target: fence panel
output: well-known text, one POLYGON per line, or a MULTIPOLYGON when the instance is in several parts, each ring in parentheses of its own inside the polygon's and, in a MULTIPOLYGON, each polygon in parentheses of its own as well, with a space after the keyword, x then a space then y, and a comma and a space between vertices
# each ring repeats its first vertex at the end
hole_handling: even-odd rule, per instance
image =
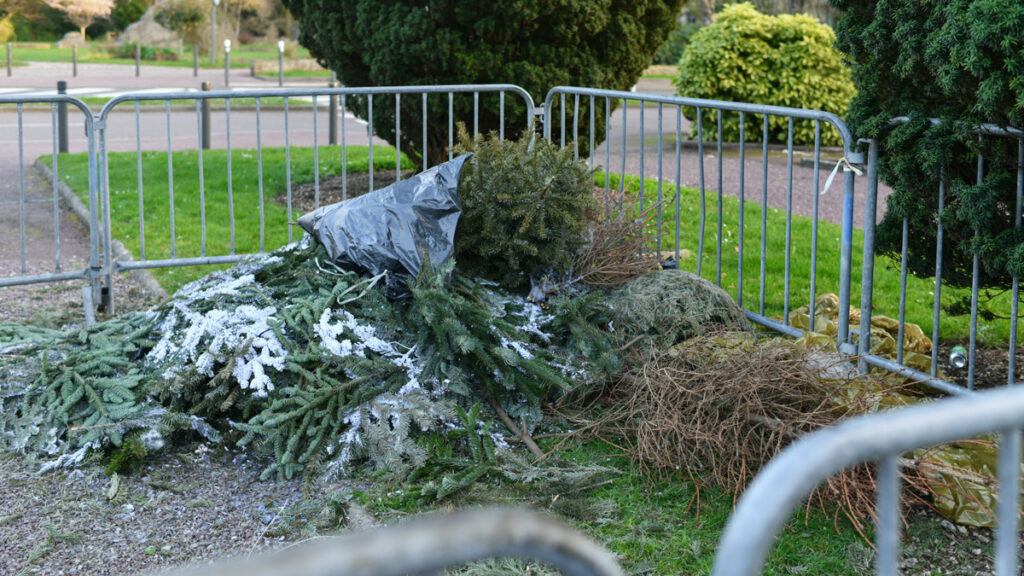
MULTIPOLYGON (((89 280, 92 288, 84 291, 87 301, 100 297, 97 273, 100 268, 97 190, 97 172, 92 112, 77 98, 56 94, 51 96, 0 96, 0 128, 15 141, 0 163, 4 181, 0 199, 7 222, 0 230, 0 287, 74 280, 89 280), (75 152, 87 152, 88 194, 82 210, 91 224, 86 255, 82 249, 70 257, 68 247, 70 230, 65 226, 68 216, 62 216, 61 190, 64 175, 58 153, 71 149, 72 143, 75 152), (37 175, 33 162, 48 171, 47 178, 37 175)), ((82 243, 82 239, 71 236, 71 245, 82 243)))
MULTIPOLYGON (((143 268, 169 268, 234 262, 248 254, 264 253, 292 240, 299 183, 311 210, 320 206, 326 177, 340 177, 340 199, 348 198, 348 167, 394 165, 394 179, 401 179, 406 171, 450 159, 458 122, 478 133, 483 120, 498 125, 499 136, 504 137, 507 125, 533 127, 534 104, 528 93, 514 85, 464 85, 448 86, 248 90, 128 94, 113 99, 102 108, 97 125, 98 160, 104 221, 112 222, 103 239, 106 254, 114 241, 112 228, 118 228, 137 258, 133 261, 106 259, 103 264, 108 286, 117 272, 143 268), (131 180, 133 189, 111 189, 111 173, 119 183, 131 180), (402 144, 389 148, 379 137, 386 135, 402 144), (447 134, 427 128, 429 124, 444 126, 446 120, 447 134), (429 121, 437 110, 448 112, 437 122, 429 121), (353 146, 366 146, 353 160, 353 146), (348 111, 358 109, 365 122, 348 111)), ((374 189, 375 170, 369 168, 366 189, 374 189)))
MULTIPOLYGON (((978 366, 979 328, 991 327, 994 323, 1005 321, 1009 324, 1006 382, 1011 384, 1019 379, 1016 360, 1020 294, 1018 276, 1007 278, 1010 289, 1009 316, 990 318, 986 325, 979 326, 979 295, 980 257, 977 251, 972 258, 970 301, 970 315, 966 364, 967 374, 965 387, 942 379, 940 352, 943 312, 943 268, 944 228, 942 218, 936 218, 935 268, 932 295, 931 318, 912 318, 908 320, 922 324, 931 319, 932 329, 931 334, 930 369, 926 371, 911 368, 906 365, 904 356, 907 316, 909 250, 915 239, 910 238, 909 218, 904 217, 902 221, 898 321, 896 343, 897 359, 893 360, 870 354, 870 319, 873 306, 873 283, 875 255, 875 226, 865 226, 860 333, 864 335, 859 342, 858 352, 861 356, 862 371, 872 366, 900 373, 911 379, 925 381, 933 387, 950 394, 968 394, 974 389, 976 373, 978 366)), ((1021 229, 1024 200, 1024 130, 983 125, 974 130, 980 141, 990 138, 1016 140, 1015 190, 1009 195, 1014 198, 1006 208, 1018 234, 1021 229)), ((869 149, 869 192, 866 198, 866 212, 873 214, 876 209, 872 183, 877 190, 877 145, 872 142, 869 149)), ((944 167, 940 171, 937 191, 938 213, 942 214, 948 205, 949 178, 944 167)), ((976 152, 977 169, 974 182, 979 185, 987 180, 986 160, 981 152, 976 152)), ((908 118, 896 118, 894 124, 906 122, 908 118)), ((973 230, 976 239, 980 230, 973 230)), ((867 222, 875 221, 869 216, 867 222)))
MULTIPOLYGON (((822 197, 831 203, 829 217, 842 228, 830 253, 838 256, 838 277, 831 288, 839 292, 839 311, 849 310, 852 260, 855 176, 865 159, 846 124, 834 114, 800 109, 574 87, 556 87, 549 92, 545 101, 544 134, 565 146, 576 142, 577 154, 595 151, 588 156, 591 167, 603 166, 606 214, 643 213, 655 223, 649 247, 678 264, 696 254, 695 272, 724 287, 734 283, 735 298, 751 320, 793 337, 804 332, 788 323, 793 306, 808 302, 811 331, 814 327, 815 298, 823 293, 819 280, 819 221, 826 219, 820 213, 819 198, 833 179, 821 182, 822 153, 825 141, 841 145, 830 153, 843 156, 835 167, 843 167, 842 190, 822 197), (784 228, 781 241, 770 234, 768 206, 785 203, 784 228), (679 190, 689 181, 699 193, 699 213, 687 218, 679 190), (794 165, 797 139, 813 145, 812 171, 794 165), (794 276, 793 254, 798 249, 807 253, 809 270, 800 272, 801 286, 794 276), (793 214, 808 216, 811 227, 805 238, 794 238, 793 214), (751 272, 758 277, 756 303, 752 305, 743 284, 751 272), (783 251, 783 264, 779 273, 769 274, 768 262, 783 251), (725 260, 732 260, 731 246, 735 246, 735 273, 730 281, 725 260), (747 220, 747 210, 759 211, 760 226, 747 220), (724 200, 726 194, 740 200, 734 213, 724 200), (708 216, 715 214, 714 234, 707 233, 708 216), (760 183, 746 176, 753 169, 760 173, 760 183), (633 191, 637 205, 625 207, 633 191), (716 204, 712 210, 707 206, 710 191, 716 204), (696 239, 686 229, 697 228, 696 239), (759 251, 759 257, 751 257, 750 249, 759 251), (755 194, 754 200, 748 203, 748 191, 755 194), (803 199, 794 205, 794 192, 803 199), (823 134, 823 126, 835 131, 823 134), (647 126, 653 119, 653 133, 647 126)), ((849 339, 849 315, 841 312, 838 318, 838 342, 849 339)))
POLYGON ((998 503, 995 565, 998 576, 1017 575, 1019 543, 1018 538, 1021 446, 1020 429, 1024 424, 1024 386, 1014 386, 963 397, 947 399, 894 411, 863 416, 806 436, 794 443, 765 467, 748 487, 729 520, 718 547, 712 574, 716 576, 746 576, 758 574, 778 533, 791 514, 817 485, 842 469, 863 462, 876 461, 879 465, 877 496, 878 516, 876 523, 876 574, 892 575, 898 574, 900 516, 899 511, 899 458, 902 453, 915 449, 996 432, 1002 435, 997 467, 1001 496, 998 503))

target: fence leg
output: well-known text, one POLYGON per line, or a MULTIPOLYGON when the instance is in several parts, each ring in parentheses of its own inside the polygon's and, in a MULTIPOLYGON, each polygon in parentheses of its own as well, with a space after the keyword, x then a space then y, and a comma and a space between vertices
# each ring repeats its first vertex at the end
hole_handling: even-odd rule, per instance
POLYGON ((840 288, 838 318, 838 331, 837 338, 840 351, 849 340, 849 309, 851 289, 852 246, 855 175, 852 170, 844 167, 844 187, 841 241, 840 288))
MULTIPOLYGON (((59 102, 57 106, 58 116, 58 149, 60 153, 66 153, 69 151, 68 140, 68 125, 67 102, 59 102)), ((67 81, 57 81, 57 93, 64 96, 67 92, 67 81)))
POLYGON ((873 281, 875 230, 875 226, 877 203, 877 189, 878 177, 877 173, 878 151, 878 144, 873 138, 869 143, 867 174, 862 273, 861 286, 861 316, 858 353, 862 358, 858 362, 859 371, 863 374, 868 373, 868 366, 863 357, 870 353, 870 339, 873 281))

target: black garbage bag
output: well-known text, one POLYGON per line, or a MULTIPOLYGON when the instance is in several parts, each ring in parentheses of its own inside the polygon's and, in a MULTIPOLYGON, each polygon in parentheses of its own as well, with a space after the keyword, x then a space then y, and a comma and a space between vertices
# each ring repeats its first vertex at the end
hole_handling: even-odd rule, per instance
POLYGON ((452 256, 455 231, 462 210, 457 188, 463 166, 473 154, 466 154, 447 162, 433 167, 410 178, 358 197, 320 208, 299 218, 297 223, 325 247, 332 260, 340 266, 355 266, 375 275, 385 271, 389 271, 389 292, 402 292, 407 278, 418 274, 424 253, 436 267, 442 265, 452 256))

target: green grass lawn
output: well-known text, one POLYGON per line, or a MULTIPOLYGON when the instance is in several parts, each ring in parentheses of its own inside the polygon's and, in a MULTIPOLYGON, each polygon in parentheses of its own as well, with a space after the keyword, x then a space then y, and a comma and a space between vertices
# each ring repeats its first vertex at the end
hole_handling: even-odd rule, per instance
MULTIPOLYGON (((146 258, 154 259, 171 257, 166 152, 143 152, 146 258)), ((198 198, 198 155, 194 150, 173 153, 175 205, 175 255, 198 256, 200 251, 200 204, 198 198)), ((236 254, 259 250, 259 208, 256 150, 232 151, 233 190, 236 227, 236 254)), ((111 153, 110 183, 114 232, 136 256, 140 253, 136 153, 111 153)), ((204 152, 207 235, 206 255, 222 255, 230 252, 229 214, 227 208, 227 158, 223 149, 204 152)), ((767 256, 764 294, 766 315, 781 318, 784 312, 786 216, 783 210, 771 209, 767 215, 767 256)), ((285 209, 272 201, 285 187, 284 149, 278 148, 264 149, 264 249, 269 251, 287 242, 289 228, 285 209)), ((810 296, 812 220, 793 215, 789 311, 808 304, 810 296)), ((743 287, 742 304, 750 310, 759 310, 760 290, 761 206, 749 200, 745 206, 743 287)), ((816 294, 839 293, 840 226, 826 222, 819 222, 816 294)), ((695 272, 698 266, 700 207, 700 191, 682 188, 680 199, 680 234, 681 268, 695 272)), ((739 199, 724 197, 722 287, 738 299, 739 199)), ((874 315, 899 316, 899 263, 879 256, 875 265, 874 315)), ((928 336, 932 329, 933 281, 909 276, 907 287, 907 322, 918 323, 928 336)), ((715 282, 717 247, 717 193, 706 191, 706 222, 701 276, 715 282)), ((675 188, 667 183, 663 188, 661 251, 675 253, 675 188)), ((84 154, 61 158, 61 175, 83 198, 88 185, 84 154)), ((209 271, 205 267, 154 270, 155 277, 170 291, 209 271)), ((861 230, 853 232, 851 305, 859 307, 863 248, 861 230)), ((292 183, 313 181, 311 148, 292 148, 292 183)), ((1009 321, 980 322, 979 339, 984 344, 1003 347, 1009 338, 1009 321)), ((942 314, 942 339, 966 339, 969 335, 969 317, 942 314)), ((339 147, 320 148, 321 176, 341 173, 339 147)), ((368 169, 367 148, 349 146, 347 159, 349 171, 364 171, 368 169)), ((378 147, 373 156, 378 170, 394 167, 394 148, 378 147)), ((1005 318, 1009 310, 1009 294, 1003 294, 988 304, 990 310, 1005 318)), ((657 181, 647 178, 644 188, 647 206, 657 201, 657 181)), ((943 287, 943 303, 949 303, 968 293, 964 290, 943 287)), ((627 190, 638 196, 639 178, 631 178, 627 190)), ((597 185, 604 186, 604 175, 597 174, 597 185)), ((612 175, 612 187, 618 188, 618 175, 612 175)), ((657 249, 656 238, 649 247, 657 249)))
MULTIPOLYGON (((195 150, 172 153, 174 204, 174 257, 200 257, 202 246, 202 206, 199 193, 199 155, 195 150)), ((145 258, 153 260, 172 257, 170 202, 167 153, 143 151, 142 158, 145 258)), ((234 254, 258 253, 260 246, 259 176, 256 150, 232 150, 231 168, 235 229, 234 254)), ((112 232, 139 260, 141 252, 136 153, 109 153, 112 232)), ((231 245, 227 158, 225 150, 208 150, 203 153, 206 234, 205 256, 230 255, 231 245)), ((263 248, 268 252, 287 243, 291 232, 293 240, 302 236, 301 230, 289 225, 286 207, 274 202, 274 198, 286 190, 285 148, 264 148, 263 153, 263 213, 264 225, 263 248)), ((60 176, 83 200, 87 201, 88 175, 86 153, 59 157, 60 176)), ((210 266, 153 269, 153 275, 169 293, 210 272, 210 266)), ((313 181, 313 148, 294 146, 291 150, 291 172, 293 184, 313 181)), ((319 151, 321 177, 341 172, 341 147, 322 146, 319 151)), ((367 172, 369 164, 369 149, 364 146, 348 146, 346 158, 349 171, 367 172)), ((379 170, 395 167, 395 149, 390 147, 374 147, 374 166, 379 170)), ((41 159, 49 164, 50 156, 41 159)), ((402 164, 412 165, 407 158, 402 164)))

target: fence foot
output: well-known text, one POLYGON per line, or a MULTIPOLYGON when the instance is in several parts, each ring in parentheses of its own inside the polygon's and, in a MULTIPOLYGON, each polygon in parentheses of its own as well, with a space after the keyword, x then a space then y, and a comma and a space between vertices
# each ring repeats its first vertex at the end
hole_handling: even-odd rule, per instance
POLYGON ((95 308, 93 299, 92 288, 91 286, 83 286, 82 289, 85 318, 86 325, 91 325, 95 323, 95 308))

